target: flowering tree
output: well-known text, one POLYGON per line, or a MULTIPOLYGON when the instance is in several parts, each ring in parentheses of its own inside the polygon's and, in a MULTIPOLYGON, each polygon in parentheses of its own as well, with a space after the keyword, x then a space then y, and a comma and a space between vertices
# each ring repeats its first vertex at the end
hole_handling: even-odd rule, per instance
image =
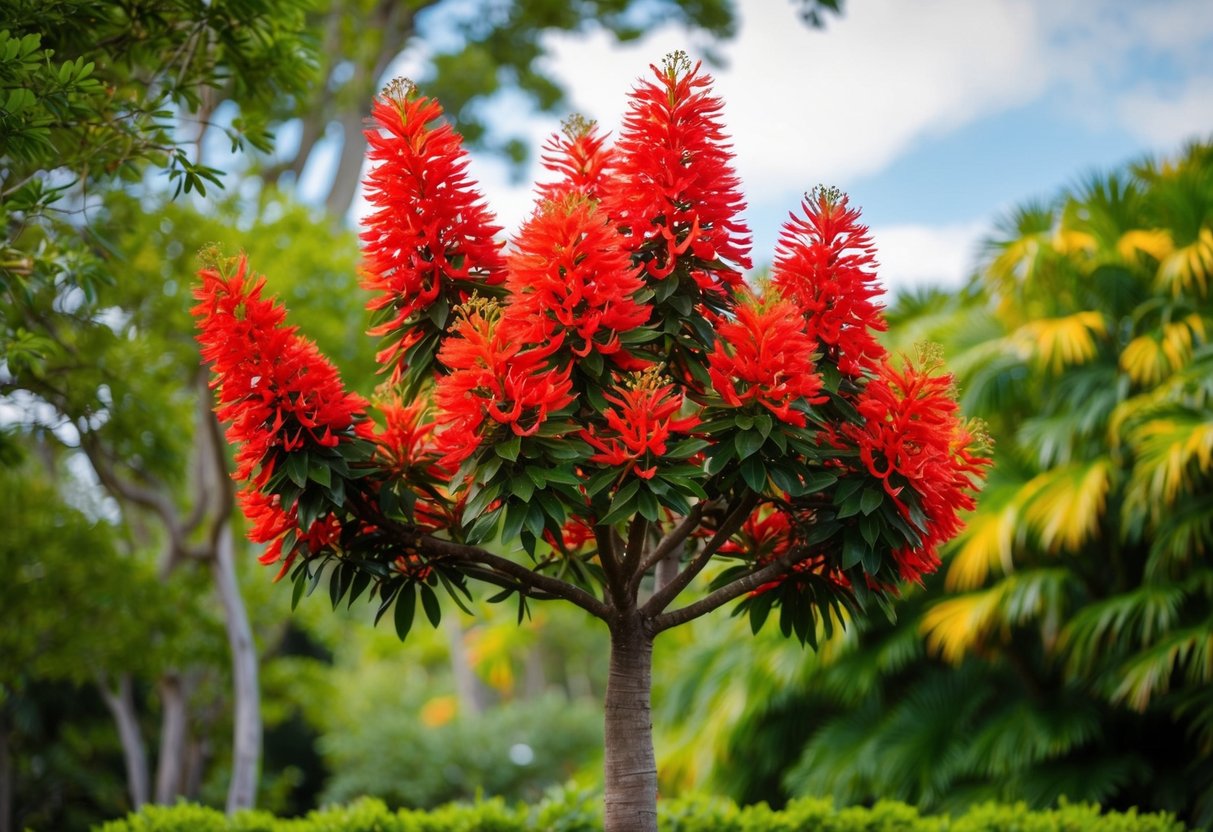
POLYGON ((957 533, 986 463, 974 430, 963 422, 937 357, 893 360, 872 334, 882 327, 871 240, 845 196, 832 189, 815 189, 784 227, 770 281, 755 289, 742 278, 751 263, 741 195, 707 75, 678 52, 636 87, 619 139, 610 147, 592 124, 574 118, 546 147, 545 164, 558 178, 540 187, 537 207, 507 247, 468 177, 460 137, 440 119, 442 108, 404 83, 391 84, 373 106, 368 187, 372 210, 362 234, 373 334, 383 339, 378 359, 386 378, 373 403, 345 390, 333 366, 293 328, 242 259, 203 270, 196 308, 204 359, 212 363, 220 417, 238 451, 236 477, 252 540, 267 544, 262 560, 293 580, 296 599, 326 578, 333 605, 368 594, 406 636, 419 603, 430 623, 439 622, 441 591, 465 608, 474 584, 488 585, 495 601, 565 600, 607 623, 612 643, 606 704, 606 829, 655 830, 656 775, 649 712, 651 644, 659 633, 734 602, 758 630, 776 608, 782 633, 813 644, 839 620, 888 603, 900 584, 935 569, 939 545, 957 533))

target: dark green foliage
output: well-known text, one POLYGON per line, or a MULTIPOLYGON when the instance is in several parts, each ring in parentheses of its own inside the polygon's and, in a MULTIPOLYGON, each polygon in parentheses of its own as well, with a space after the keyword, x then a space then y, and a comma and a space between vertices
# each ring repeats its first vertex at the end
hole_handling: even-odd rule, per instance
MULTIPOLYGON (((793 801, 785 810, 773 811, 764 804, 742 808, 723 798, 699 796, 659 801, 659 828, 664 832, 873 832, 1158 832, 1182 832, 1186 827, 1170 816, 1160 814, 1102 813, 1097 806, 1064 804, 1053 810, 1031 811, 1023 804, 983 804, 955 817, 922 815, 915 807, 884 800, 869 808, 835 809, 828 800, 808 799, 793 801)), ((101 826, 97 832, 374 832, 593 832, 602 826, 598 801, 585 793, 559 791, 537 806, 510 806, 497 799, 470 805, 452 805, 429 812, 403 810, 392 812, 381 801, 367 800, 314 812, 301 819, 279 820, 264 812, 243 812, 228 820, 218 811, 191 805, 145 808, 142 812, 101 826)))

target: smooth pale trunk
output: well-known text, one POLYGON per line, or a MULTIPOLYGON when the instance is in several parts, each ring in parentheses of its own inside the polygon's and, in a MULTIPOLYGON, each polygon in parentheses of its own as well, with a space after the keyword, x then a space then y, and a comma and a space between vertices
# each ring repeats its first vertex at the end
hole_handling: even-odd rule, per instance
POLYGON ((129 674, 122 674, 119 678, 117 688, 111 690, 105 680, 100 680, 98 685, 104 701, 114 718, 123 752, 132 807, 136 810, 148 802, 150 782, 146 749, 135 708, 132 679, 129 674))
POLYGON ((214 557, 210 561, 215 585, 225 611, 224 620, 230 645, 232 664, 234 712, 232 773, 227 799, 226 809, 229 814, 241 809, 252 808, 255 804, 259 775, 262 739, 257 655, 249 621, 237 583, 230 523, 226 520, 217 534, 214 557))
POLYGON ((611 652, 605 704, 605 817, 604 832, 656 832, 657 772, 653 747, 650 704, 652 641, 644 629, 637 615, 623 617, 611 627, 611 652))
POLYGON ((162 676, 159 682, 162 715, 160 744, 154 800, 157 804, 171 805, 180 793, 184 777, 184 765, 188 739, 188 699, 181 673, 170 671, 162 676))

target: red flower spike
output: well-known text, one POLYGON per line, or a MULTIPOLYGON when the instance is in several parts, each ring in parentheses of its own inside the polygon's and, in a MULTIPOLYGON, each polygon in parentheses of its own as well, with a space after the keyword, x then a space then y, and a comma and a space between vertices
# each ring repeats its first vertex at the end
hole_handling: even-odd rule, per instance
POLYGON ((569 194, 575 194, 594 200, 600 199, 603 182, 603 171, 613 157, 613 149, 605 144, 606 137, 598 134, 596 122, 575 114, 562 122, 562 132, 553 136, 545 145, 541 159, 544 168, 560 175, 560 179, 552 183, 539 185, 537 189, 540 201, 555 201, 569 194))
POLYGON ((438 410, 438 447, 444 454, 439 464, 456 466, 476 450, 495 424, 508 425, 513 436, 532 436, 551 413, 572 403, 570 365, 561 370, 549 367, 546 360, 552 348, 541 349, 524 344, 496 301, 475 298, 456 311, 457 319, 452 328, 452 335, 442 345, 437 359, 451 372, 437 380, 434 397, 438 410))
POLYGON ((977 452, 985 440, 978 429, 962 423, 953 393, 951 375, 939 373, 943 365, 936 352, 924 352, 917 367, 908 362, 898 371, 887 359, 859 397, 856 406, 865 424, 844 426, 845 433, 858 445, 861 460, 873 476, 882 479, 885 490, 908 520, 912 517, 903 492, 907 486, 916 496, 927 524, 920 530, 924 544, 917 549, 894 552, 903 580, 917 580, 939 566, 938 547, 958 533, 963 525, 958 512, 974 509, 976 484, 991 461, 977 452))
POLYGON ((285 309, 271 299, 261 298, 265 278, 248 275, 246 259, 242 257, 230 278, 211 268, 198 273, 203 283, 194 293, 199 303, 191 310, 198 323, 202 360, 211 363, 214 377, 210 385, 217 390, 216 415, 229 425, 225 434, 229 442, 238 447, 235 479, 263 487, 272 474, 272 452, 278 449, 289 452, 313 446, 336 447, 344 436, 356 435, 369 439, 371 426, 365 419, 366 401, 356 394, 346 392, 335 367, 317 349, 313 343, 298 335, 295 327, 285 325, 285 309))
POLYGON ((389 336, 393 339, 376 357, 385 370, 390 370, 392 383, 397 383, 405 372, 405 353, 425 334, 417 327, 434 327, 425 313, 437 302, 454 307, 467 299, 477 283, 495 285, 505 281, 501 245, 493 238, 500 230, 465 171, 469 161, 460 137, 446 123, 433 124, 443 113, 436 100, 414 95, 411 83, 398 81, 389 86, 371 108, 375 128, 364 132, 369 146, 367 158, 374 164, 366 180, 368 200, 374 210, 363 221, 364 286, 376 295, 367 305, 383 322, 368 331, 373 336, 389 336))
POLYGON ((828 399, 821 395, 822 381, 815 371, 812 357, 817 345, 806 329, 806 321, 793 301, 777 295, 760 299, 747 290, 740 293, 734 320, 721 322, 717 329, 719 337, 709 359, 708 373, 715 391, 730 405, 739 407, 756 401, 785 423, 800 427, 806 424, 805 414, 792 406, 797 403, 820 404, 828 399))
POLYGON ((841 372, 852 377, 877 370, 886 352, 872 333, 888 328, 881 313, 883 307, 874 300, 882 291, 872 270, 875 266, 875 251, 866 226, 859 223, 860 211, 849 208, 847 197, 833 188, 816 188, 803 202, 804 219, 792 214, 783 227, 772 272, 772 281, 775 286, 798 303, 809 320, 811 333, 819 342, 827 358, 836 362, 841 372))
POLYGON ((699 417, 694 414, 680 418, 676 416, 684 406, 684 397, 660 375, 659 368, 654 367, 639 373, 630 374, 620 389, 617 385, 615 394, 605 394, 604 398, 615 406, 603 414, 610 432, 599 436, 592 427, 580 433, 581 438, 598 450, 589 460, 611 466, 631 466, 632 473, 644 479, 650 479, 657 473, 656 461, 667 452, 667 441, 676 434, 685 434, 699 424, 699 417))
POLYGON ((644 325, 650 317, 649 308, 636 302, 633 295, 644 286, 619 238, 594 203, 573 193, 542 205, 520 230, 507 261, 509 273, 507 286, 511 296, 509 316, 520 324, 520 338, 529 343, 557 342, 581 358, 593 350, 607 357, 620 352, 619 334, 644 325))
POLYGON ((691 274, 704 292, 719 292, 742 284, 739 268, 750 269, 750 231, 739 216, 745 205, 732 164, 733 156, 719 120, 722 102, 709 94, 711 78, 679 51, 667 58, 662 69, 651 67, 657 81, 641 81, 631 94, 631 102, 603 189, 603 204, 613 221, 624 231, 628 249, 644 261, 647 273, 658 280, 671 274, 680 258, 695 257, 691 274), (711 268, 704 264, 720 262, 711 268))
MULTIPOLYGON (((354 437, 371 439, 372 424, 365 419, 366 402, 358 395, 345 392, 336 368, 321 355, 313 343, 298 335, 295 327, 285 325, 286 310, 272 299, 262 298, 265 279, 248 274, 247 260, 241 257, 231 277, 214 268, 199 272, 202 283, 195 292, 198 302, 192 310, 198 324, 202 359, 212 364, 217 417, 228 424, 226 439, 237 447, 235 479, 246 484, 239 494, 242 508, 251 525, 248 538, 254 542, 270 544, 260 559, 263 563, 283 562, 278 579, 288 570, 298 550, 283 553, 282 535, 297 529, 296 506, 283 511, 276 496, 260 493, 274 472, 274 460, 279 453, 335 446, 354 437)), ((341 530, 335 518, 329 517, 299 535, 313 553, 330 544, 341 530)))

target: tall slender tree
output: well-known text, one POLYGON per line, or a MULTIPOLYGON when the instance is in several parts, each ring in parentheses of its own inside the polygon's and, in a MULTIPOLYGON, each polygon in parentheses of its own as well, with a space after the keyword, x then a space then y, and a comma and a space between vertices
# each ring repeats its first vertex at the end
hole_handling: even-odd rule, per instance
POLYGON ((916 580, 937 567, 937 547, 956 533, 986 462, 973 429, 959 418, 947 375, 932 353, 896 362, 873 337, 882 328, 871 240, 844 194, 817 188, 785 225, 771 281, 757 290, 745 285, 750 233, 738 216, 743 203, 709 76, 677 52, 636 86, 619 140, 609 148, 590 123, 575 119, 546 148, 557 181, 543 187, 536 209, 504 253, 491 217, 467 176, 465 152, 437 102, 396 81, 374 102, 368 216, 363 236, 373 333, 383 338, 378 360, 386 377, 374 406, 344 388, 333 366, 291 326, 244 259, 212 262, 195 293, 203 356, 213 367, 218 411, 236 448, 241 503, 280 578, 290 575, 296 599, 326 578, 332 604, 368 593, 406 636, 419 604, 434 625, 440 620, 439 590, 461 604, 477 582, 520 604, 560 598, 604 621, 612 637, 606 698, 606 829, 655 830, 656 771, 651 736, 650 687, 653 638, 736 600, 758 630, 776 608, 782 633, 813 644, 845 616, 887 605, 903 580, 916 580))

